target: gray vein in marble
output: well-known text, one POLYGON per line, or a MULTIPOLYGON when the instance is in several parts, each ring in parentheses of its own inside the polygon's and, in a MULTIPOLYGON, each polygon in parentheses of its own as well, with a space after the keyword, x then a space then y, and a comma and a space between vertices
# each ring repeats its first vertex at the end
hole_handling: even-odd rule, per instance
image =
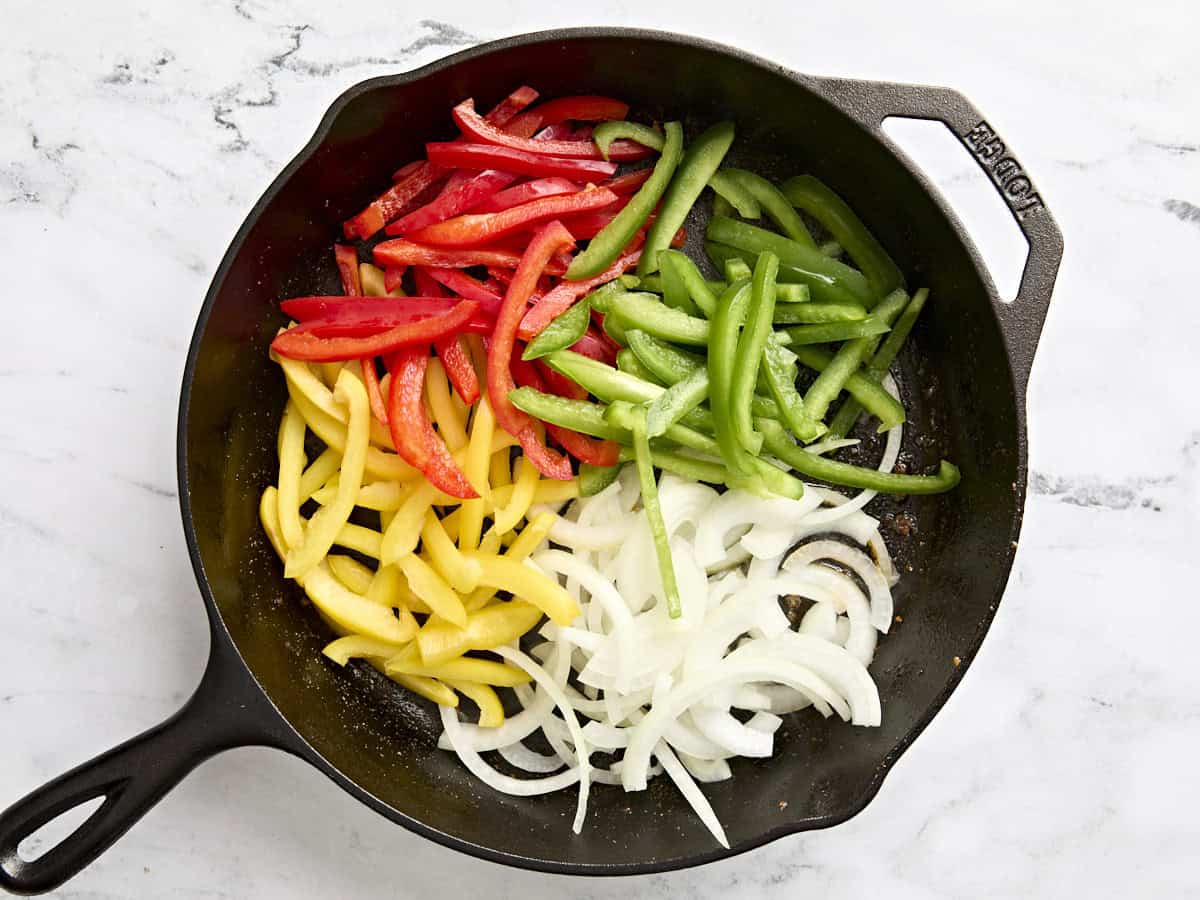
POLYGON ((1066 503, 1083 507, 1113 510, 1123 510, 1137 505, 1159 511, 1161 507, 1158 501, 1147 495, 1151 489, 1163 487, 1175 479, 1173 475, 1155 478, 1137 478, 1114 482, 1108 482, 1095 479, 1061 477, 1035 471, 1030 473, 1029 486, 1030 493, 1046 496, 1066 503))
POLYGON ((1184 200, 1171 198, 1163 202, 1163 208, 1177 217, 1180 221, 1200 227, 1200 207, 1184 200))
POLYGON ((120 480, 130 485, 146 492, 154 496, 169 499, 174 499, 178 496, 175 491, 170 489, 159 486, 147 481, 122 478, 120 480))
POLYGON ((318 63, 291 56, 283 67, 295 72, 314 77, 325 77, 342 70, 361 66, 398 65, 406 63, 413 55, 430 48, 471 46, 480 42, 480 38, 451 24, 425 18, 418 24, 430 32, 400 48, 393 55, 352 57, 342 60, 318 63))

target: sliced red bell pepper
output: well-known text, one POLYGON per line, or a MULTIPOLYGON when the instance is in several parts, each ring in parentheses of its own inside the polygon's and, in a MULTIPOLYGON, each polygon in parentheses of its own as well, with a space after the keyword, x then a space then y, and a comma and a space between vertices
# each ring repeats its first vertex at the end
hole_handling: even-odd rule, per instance
POLYGON ((479 302, 481 309, 493 316, 498 315, 503 299, 503 287, 498 291, 472 277, 458 268, 425 268, 429 275, 458 296, 479 302))
POLYGON ((315 319, 340 319, 346 321, 395 319, 399 322, 412 321, 446 313, 455 307, 459 301, 455 298, 440 296, 429 297, 379 298, 324 296, 299 297, 283 301, 280 305, 281 310, 292 319, 302 323, 315 319))
POLYGON ((341 281, 344 294, 348 296, 361 296, 362 292, 357 250, 354 246, 342 244, 334 244, 335 260, 341 281))
POLYGON ((590 187, 578 193, 542 198, 499 212, 478 214, 466 214, 428 226, 412 233, 410 239, 424 244, 438 246, 473 246, 491 242, 508 234, 549 219, 576 215, 615 205, 618 200, 615 194, 605 189, 590 187))
POLYGON ((523 151, 488 143, 444 142, 426 143, 427 158, 435 165, 449 168, 494 169, 525 175, 541 177, 556 176, 595 182, 610 176, 615 172, 616 165, 597 159, 566 158, 523 151))
POLYGON ((425 160, 414 160, 394 172, 392 176, 393 183, 401 180, 412 174, 417 170, 427 164, 425 160))
POLYGON ((500 190, 516 181, 519 176, 495 170, 488 170, 478 173, 459 170, 449 180, 446 187, 436 199, 389 224, 385 230, 388 235, 406 234, 449 219, 474 208, 500 190), (457 178, 460 173, 465 177, 457 178))
POLYGON ((542 360, 537 360, 532 363, 547 387, 543 388, 556 395, 570 399, 581 400, 588 398, 588 391, 569 378, 557 372, 551 368, 542 360))
POLYGON ((647 181, 654 171, 652 167, 613 177, 597 185, 605 187, 617 194, 622 196, 635 193, 647 181))
POLYGON ((524 84, 505 98, 485 115, 485 119, 490 123, 498 127, 506 127, 520 113, 532 104, 540 96, 534 88, 524 84))
MULTIPOLYGON (((375 261, 382 265, 420 265, 434 267, 465 268, 482 265, 499 271, 515 269, 520 261, 520 254, 506 249, 478 248, 460 249, 456 248, 429 247, 404 239, 395 239, 379 243, 373 249, 375 261)), ((551 263, 548 270, 553 274, 564 274, 566 266, 561 259, 551 263)))
POLYGON ((580 140, 575 137, 575 130, 567 121, 550 125, 542 129, 532 136, 532 140, 538 141, 549 140, 580 140))
POLYGON ((290 329, 277 335, 271 346, 274 351, 284 357, 320 362, 334 362, 383 355, 407 346, 429 343, 445 336, 460 333, 476 312, 478 304, 473 301, 463 300, 447 313, 413 322, 409 322, 372 335, 361 337, 321 337, 311 332, 290 329))
POLYGON ((592 122, 623 119, 627 116, 629 109, 628 105, 616 99, 591 95, 561 97, 538 105, 516 117, 510 124, 514 132, 528 130, 531 135, 542 127, 571 120, 592 122))
MULTIPOLYGON (((467 138, 484 143, 492 144, 527 153, 551 155, 558 157, 588 159, 603 159, 594 142, 563 140, 540 140, 520 136, 490 124, 475 111, 473 101, 468 99, 456 106, 452 112, 455 121, 467 138)), ((625 161, 645 158, 653 150, 629 140, 618 140, 611 143, 608 150, 608 159, 616 161, 625 161)))
POLYGON ((414 285, 418 294, 433 297, 446 297, 450 294, 445 288, 442 283, 433 277, 429 267, 423 266, 413 266, 414 285))
POLYGON ((434 343, 434 347, 452 385, 462 400, 469 405, 474 404, 479 399, 480 389, 477 373, 470 356, 463 344, 460 336, 442 338, 434 343))
POLYGON ((384 268, 384 283, 385 289, 389 294, 402 286, 403 277, 406 272, 408 267, 403 264, 398 266, 388 266, 384 268))
POLYGON ((368 239, 376 233, 447 174, 437 166, 426 163, 413 169, 409 174, 397 181, 385 192, 358 214, 345 222, 343 228, 347 238, 368 239))
POLYGON ((556 251, 573 246, 572 237, 558 221, 552 221, 545 224, 532 239, 510 284, 488 347, 488 394, 498 424, 519 440, 533 463, 548 477, 557 478, 570 477, 570 469, 565 460, 556 461, 533 430, 533 420, 511 403, 507 394, 516 387, 509 365, 516 346, 516 329, 539 277, 556 251))
POLYGON ((541 423, 532 423, 517 437, 525 455, 545 478, 567 481, 575 477, 567 457, 554 451, 546 445, 542 433, 541 423))
POLYGON ((388 425, 387 407, 382 391, 375 358, 364 358, 360 360, 362 374, 372 412, 376 419, 383 425, 388 425))
POLYGON ((445 444, 435 431, 429 419, 424 400, 424 380, 429 358, 428 345, 407 347, 391 356, 389 365, 391 376, 388 413, 389 429, 398 454, 408 463, 421 471, 432 485, 448 494, 461 498, 474 498, 478 495, 454 460, 445 444))
POLYGON ((557 177, 531 180, 497 192, 475 207, 476 213, 499 212, 541 198, 573 193, 581 190, 581 186, 566 179, 557 177))
POLYGON ((585 334, 570 349, 577 353, 614 366, 619 348, 610 341, 606 342, 592 325, 585 334))
POLYGON ((593 289, 612 280, 637 265, 642 252, 638 248, 624 253, 605 271, 591 279, 575 282, 563 281, 547 293, 524 315, 518 328, 518 337, 528 342, 554 319, 593 289))

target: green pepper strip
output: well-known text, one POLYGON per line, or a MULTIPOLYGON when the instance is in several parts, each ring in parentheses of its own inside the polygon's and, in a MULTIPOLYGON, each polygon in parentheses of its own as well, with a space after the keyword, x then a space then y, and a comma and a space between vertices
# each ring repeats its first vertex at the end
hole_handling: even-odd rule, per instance
MULTIPOLYGON (((736 182, 760 204, 767 214, 789 238, 805 246, 815 248, 816 245, 807 227, 788 199, 776 186, 758 174, 743 169, 727 169, 728 176, 736 182)), ((744 218, 758 218, 748 216, 744 218)))
POLYGON ((619 139, 627 139, 662 152, 665 142, 663 134, 651 127, 638 123, 621 120, 613 120, 600 123, 595 126, 592 133, 592 139, 604 160, 608 161, 608 149, 612 142, 619 139))
POLYGON ((656 295, 638 292, 621 295, 613 300, 608 318, 617 318, 626 329, 639 329, 662 339, 691 345, 704 346, 709 342, 710 324, 707 320, 687 314, 662 303, 656 295))
POLYGON ((540 420, 602 439, 628 442, 628 430, 617 427, 604 417, 604 406, 584 400, 574 400, 545 393, 529 387, 519 387, 509 392, 509 398, 519 409, 540 420))
POLYGON ((879 317, 873 315, 859 321, 837 321, 824 323, 792 326, 780 330, 782 342, 788 346, 829 343, 876 336, 887 332, 890 326, 879 317))
POLYGON ((783 184, 782 192, 790 203, 811 215, 839 242, 865 275, 878 297, 904 286, 904 276, 882 246, 848 205, 826 185, 811 175, 793 177, 783 184))
MULTIPOLYGON (((610 337, 618 344, 623 347, 628 346, 624 325, 617 315, 610 313, 605 314, 602 324, 602 328, 606 334, 610 337)), ((612 303, 617 303, 620 297, 614 297, 612 303)))
POLYGON ((587 295, 586 299, 590 308, 605 315, 610 310, 613 298, 627 292, 628 288, 618 279, 598 287, 587 295))
POLYGON ((751 456, 738 441, 733 421, 732 396, 733 377, 740 329, 745 319, 751 295, 750 283, 743 281, 731 285, 721 297, 713 320, 708 349, 707 368, 710 381, 710 401, 717 438, 722 458, 733 473, 748 476, 752 473, 751 456))
POLYGON ((766 376, 768 389, 780 410, 780 418, 794 434, 822 434, 825 430, 824 424, 811 420, 804 408, 803 399, 796 388, 797 370, 796 363, 797 355, 786 349, 776 334, 771 334, 762 355, 762 367, 766 376))
POLYGON ((660 253, 659 263, 661 267, 668 257, 675 266, 676 272, 682 280, 691 299, 698 308, 698 312, 707 317, 711 317, 716 307, 716 295, 726 287, 724 282, 706 282, 694 262, 684 254, 675 250, 665 250, 660 253))
POLYGON ((814 299, 838 302, 857 302, 870 307, 877 299, 874 289, 862 273, 838 261, 825 256, 817 250, 770 231, 725 217, 714 217, 707 227, 707 240, 729 245, 754 255, 769 249, 779 257, 782 265, 790 266, 794 277, 809 285, 814 299))
MULTIPOLYGON (((821 302, 807 302, 797 303, 777 302, 774 315, 774 325, 811 324, 820 324, 832 322, 859 321, 867 317, 866 307, 856 304, 840 304, 821 302)), ((778 287, 789 287, 787 284, 778 287)))
MULTIPOLYGON (((889 369, 912 329, 928 297, 929 289, 922 288, 916 292, 895 322, 892 330, 882 342, 869 360, 862 373, 863 377, 871 383, 878 384, 889 369)), ((853 427, 864 408, 873 414, 880 415, 852 393, 832 420, 829 432, 838 437, 844 437, 853 427)))
POLYGON ((709 380, 707 370, 703 367, 697 366, 688 376, 672 385, 661 395, 651 402, 647 412, 647 425, 648 435, 652 438, 661 435, 673 424, 677 422, 690 411, 703 403, 708 397, 709 380))
POLYGON ((751 414, 751 403, 767 338, 771 334, 775 303, 775 287, 778 268, 778 258, 768 250, 760 255, 753 273, 751 295, 746 315, 746 325, 737 342, 733 366, 729 400, 734 436, 746 451, 756 456, 761 449, 762 438, 754 429, 751 414))
POLYGON ((723 268, 723 272, 727 283, 731 284, 736 281, 752 278, 752 269, 747 261, 739 257, 733 257, 725 261, 723 268))
MULTIPOLYGON (((864 359, 877 345, 877 337, 860 337, 844 343, 824 370, 820 373, 807 392, 804 399, 805 410, 813 420, 822 421, 830 404, 840 393, 850 375, 858 370, 864 359)), ((876 316, 889 324, 906 305, 908 298, 904 292, 898 290, 889 295, 875 309, 876 316)), ((796 435, 806 442, 816 437, 815 433, 801 433, 796 435)))
POLYGON ((725 198, 719 194, 716 194, 713 199, 712 215, 721 215, 730 216, 734 215, 736 211, 731 203, 725 198))
MULTIPOLYGON (((651 448, 651 459, 655 467, 688 479, 713 484, 726 484, 729 474, 718 460, 701 459, 688 455, 658 448, 651 448)), ((627 462, 636 458, 633 448, 622 447, 619 456, 620 462, 627 462)))
MULTIPOLYGON (((666 142, 652 175, 614 219, 589 241, 587 248, 573 260, 565 275, 566 280, 582 280, 594 277, 609 267, 628 245, 636 233, 653 211, 669 185, 682 156, 683 137, 681 125, 677 122, 669 122, 665 124, 666 142)), ((661 211, 651 231, 662 222, 661 211)), ((675 227, 667 237, 666 246, 679 226, 675 227)), ((641 259, 645 260, 646 248, 641 259)))
POLYGON ((674 308, 693 316, 699 316, 700 312, 690 295, 679 260, 687 260, 686 256, 674 250, 667 250, 660 253, 660 262, 662 291, 657 292, 662 294, 663 302, 668 306, 674 308))
MULTIPOLYGON (((723 122, 710 127, 695 140, 683 158, 664 196, 656 218, 647 236, 637 270, 638 275, 650 274, 658 270, 658 254, 668 247, 709 180, 716 171, 733 141, 734 127, 732 122, 723 122)), ((592 274, 600 272, 616 258, 615 254, 592 274)))
POLYGON ((720 198, 724 199, 736 212, 740 216, 747 219, 759 219, 761 215, 761 208, 758 200, 751 191, 732 174, 734 170, 725 169, 714 173, 707 183, 720 198))
MULTIPOLYGON (((668 441, 683 447, 715 456, 719 454, 719 449, 713 438, 702 432, 682 424, 675 424, 667 428, 662 437, 668 441)), ((635 422, 645 418, 644 403, 635 405, 627 401, 618 401, 611 402, 605 409, 604 415, 608 422, 631 433, 635 422)))
POLYGON ((660 380, 646 367, 631 349, 625 348, 617 352, 616 361, 617 367, 620 371, 637 377, 649 382, 659 384, 660 380))
POLYGON ((837 258, 843 255, 844 249, 839 242, 830 240, 825 242, 820 245, 819 249, 822 254, 828 257, 837 258))
POLYGON ((942 460, 937 475, 911 475, 888 473, 835 461, 806 451, 794 443, 783 428, 776 422, 765 421, 759 425, 763 430, 765 448, 804 476, 834 484, 894 494, 932 494, 945 492, 955 487, 961 479, 959 469, 948 461, 942 460))
POLYGON ((588 300, 584 298, 571 306, 549 322, 533 339, 526 347, 522 354, 522 359, 527 361, 540 358, 551 352, 569 347, 577 342, 585 333, 590 322, 590 310, 588 300))
MULTIPOLYGON (((865 369, 850 375, 843 388, 850 396, 849 402, 857 404, 856 412, 865 409, 880 420, 878 431, 883 432, 905 421, 906 415, 903 405, 884 389, 878 381, 872 380, 865 369)), ((805 366, 818 372, 823 371, 833 359, 833 354, 816 347, 803 346, 794 348, 794 356, 805 366)), ((832 424, 828 430, 831 435, 834 429, 832 424)))
POLYGON ((597 466, 587 463, 581 463, 578 471, 579 488, 581 496, 588 497, 598 494, 615 481, 619 474, 622 467, 618 465, 610 466, 597 466))
POLYGON ((644 414, 637 416, 633 429, 635 458, 639 479, 643 506, 654 543, 667 610, 670 618, 680 618, 682 610, 668 537, 660 506, 652 456, 647 435, 644 414))

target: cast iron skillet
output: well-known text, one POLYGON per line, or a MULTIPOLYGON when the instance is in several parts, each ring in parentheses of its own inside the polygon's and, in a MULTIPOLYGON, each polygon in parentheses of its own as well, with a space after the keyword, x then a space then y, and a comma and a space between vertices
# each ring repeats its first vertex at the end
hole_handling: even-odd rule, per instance
POLYGON ((0 884, 10 891, 36 893, 61 885, 108 847, 193 767, 221 750, 244 745, 272 745, 309 761, 364 803, 419 834, 479 857, 533 869, 572 874, 627 874, 675 869, 733 855, 790 833, 835 825, 856 814, 876 794, 887 771, 949 697, 981 643, 1006 585, 1021 522, 1026 480, 1025 396, 1027 379, 1062 252, 1061 235, 1022 168, 977 110, 951 89, 808 77, 708 41, 655 32, 591 28, 523 35, 470 49, 408 74, 371 79, 348 90, 332 105, 311 141, 257 202, 221 262, 200 313, 182 384, 178 439, 179 488, 185 534, 211 625, 211 658, 200 687, 170 720, 36 790, 0 815, 0 884), (904 572, 896 600, 905 620, 882 642, 872 669, 884 700, 883 727, 865 730, 800 715, 782 731, 776 759, 738 762, 733 780, 705 788, 730 837, 731 850, 720 849, 663 778, 639 795, 603 788, 595 791, 583 835, 571 834, 574 792, 530 799, 495 796, 434 742, 440 728, 432 708, 364 668, 339 669, 319 655, 328 632, 287 583, 257 524, 258 493, 275 477, 274 443, 285 387, 265 348, 279 323, 278 298, 337 290, 328 248, 339 223, 379 191, 398 162, 421 155, 423 141, 452 135, 448 109, 469 95, 484 109, 520 83, 534 84, 546 97, 581 92, 613 94, 659 120, 684 114, 689 131, 724 117, 738 122, 737 162, 773 177, 812 171, 847 198, 916 284, 930 285, 934 300, 898 365, 910 415, 907 461, 924 467, 944 455, 962 466, 963 484, 951 494, 906 502, 919 531, 903 540, 892 534, 904 572), (1011 304, 1000 298, 969 237, 941 197, 879 129, 888 115, 937 120, 946 123, 994 182, 1031 246, 1018 294, 1011 304), (31 863, 18 858, 17 842, 64 811, 102 795, 105 801, 73 834, 31 863))

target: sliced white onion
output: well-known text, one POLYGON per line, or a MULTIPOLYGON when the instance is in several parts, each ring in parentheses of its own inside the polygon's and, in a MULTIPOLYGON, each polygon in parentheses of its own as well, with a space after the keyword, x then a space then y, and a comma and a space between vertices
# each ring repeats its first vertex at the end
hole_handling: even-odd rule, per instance
POLYGON ((884 577, 868 556, 863 552, 836 541, 822 540, 811 542, 800 547, 790 555, 783 565, 788 570, 806 565, 819 559, 829 559, 848 567, 861 579, 868 589, 871 609, 871 622, 881 633, 887 633, 892 622, 893 606, 890 590, 884 577))
POLYGON ((707 799, 680 762, 664 743, 660 742, 654 749, 655 755, 667 773, 704 824, 722 846, 728 849, 729 845, 724 830, 707 799))
POLYGON ((556 772, 563 767, 563 761, 557 754, 550 756, 535 752, 527 747, 522 743, 517 743, 499 748, 498 752, 505 761, 517 768, 536 774, 544 774, 556 772))

